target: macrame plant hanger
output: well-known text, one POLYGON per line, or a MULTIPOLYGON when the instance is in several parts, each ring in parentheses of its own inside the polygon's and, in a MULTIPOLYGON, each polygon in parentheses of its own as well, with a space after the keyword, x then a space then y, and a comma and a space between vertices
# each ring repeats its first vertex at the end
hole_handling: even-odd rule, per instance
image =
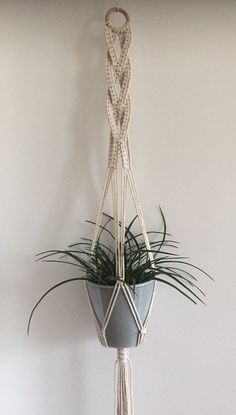
MULTIPOLYGON (((125 241, 125 218, 127 193, 129 189, 133 201, 146 247, 149 252, 149 260, 153 260, 149 241, 146 229, 142 210, 136 186, 131 161, 131 156, 128 133, 128 129, 130 120, 131 106, 129 91, 131 72, 129 53, 131 38, 130 19, 128 13, 123 9, 117 6, 107 11, 105 18, 105 36, 107 48, 106 66, 107 88, 107 112, 110 128, 110 141, 108 161, 103 192, 96 223, 92 246, 92 251, 95 247, 99 236, 104 204, 111 189, 113 207, 116 261, 116 274, 118 279, 114 288, 102 325, 99 321, 95 312, 88 292, 90 303, 93 310, 101 342, 104 346, 108 347, 106 335, 106 331, 120 291, 122 291, 138 328, 137 346, 143 342, 146 333, 146 329, 151 310, 154 297, 155 283, 153 287, 152 298, 145 322, 141 320, 129 288, 125 283, 124 245, 125 241), (111 15, 117 12, 122 13, 126 20, 123 26, 115 27, 110 20, 111 15)), ((119 348, 117 352, 117 358, 115 366, 116 406, 116 415, 133 415, 132 369, 128 348, 119 348)))

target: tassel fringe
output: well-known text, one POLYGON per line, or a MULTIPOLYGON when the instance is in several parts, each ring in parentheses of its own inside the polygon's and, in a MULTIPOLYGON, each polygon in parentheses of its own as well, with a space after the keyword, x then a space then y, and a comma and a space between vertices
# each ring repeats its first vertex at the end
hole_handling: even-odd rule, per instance
POLYGON ((115 365, 115 398, 116 415, 134 415, 133 404, 133 392, 132 371, 132 367, 131 362, 129 358, 129 349, 117 349, 117 359, 115 365))

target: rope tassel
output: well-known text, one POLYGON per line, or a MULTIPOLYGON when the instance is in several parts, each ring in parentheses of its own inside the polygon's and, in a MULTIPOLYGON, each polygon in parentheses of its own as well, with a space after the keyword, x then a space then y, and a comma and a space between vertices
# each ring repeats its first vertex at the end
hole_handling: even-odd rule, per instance
POLYGON ((115 387, 116 409, 116 415, 134 415, 133 406, 133 390, 132 371, 132 367, 131 362, 129 358, 129 349, 126 348, 122 349, 117 349, 117 359, 115 365, 115 387))

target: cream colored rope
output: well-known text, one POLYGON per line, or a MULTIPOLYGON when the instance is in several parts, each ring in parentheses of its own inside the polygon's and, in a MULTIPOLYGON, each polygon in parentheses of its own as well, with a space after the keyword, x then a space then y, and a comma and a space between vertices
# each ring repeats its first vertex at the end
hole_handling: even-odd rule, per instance
MULTIPOLYGON (((121 8, 122 12, 126 17, 126 23, 122 27, 118 29, 113 26, 109 20, 109 14, 115 9, 111 9, 106 16, 105 36, 107 47, 106 68, 107 86, 108 84, 107 97, 107 113, 110 126, 110 139, 108 163, 101 203, 98 212, 92 246, 92 250, 94 249, 99 233, 104 205, 111 186, 112 191, 113 209, 115 229, 116 273, 120 280, 125 280, 124 246, 125 240, 125 210, 127 191, 129 187, 136 211, 146 247, 151 252, 151 249, 147 233, 140 201, 137 190, 131 163, 131 156, 128 133, 128 129, 130 120, 131 107, 130 102, 129 87, 131 75, 131 69, 129 55, 129 51, 131 40, 131 33, 128 14, 121 8)), ((102 326, 100 323, 101 340, 104 345, 107 345, 106 334, 106 330, 117 298, 120 290, 122 289, 139 331, 138 345, 142 342, 146 332, 146 328, 151 310, 154 296, 155 286, 153 292, 151 304, 146 320, 142 323, 137 310, 132 296, 128 287, 119 280, 114 288, 106 314, 102 326)), ((153 261, 153 254, 149 251, 149 260, 153 261)))
MULTIPOLYGON (((89 301, 94 314, 101 342, 104 346, 108 347, 106 332, 113 310, 119 295, 122 290, 138 330, 137 346, 143 342, 153 302, 155 290, 155 283, 153 290, 151 303, 145 321, 141 320, 130 289, 125 283, 125 266, 124 255, 125 233, 125 216, 127 191, 129 187, 147 250, 151 251, 150 245, 135 181, 131 163, 131 156, 128 133, 131 109, 129 90, 131 71, 129 52, 131 40, 131 32, 129 22, 129 17, 126 11, 118 7, 109 10, 106 15, 105 36, 107 46, 106 69, 107 84, 108 88, 106 104, 110 130, 110 140, 108 162, 101 202, 97 216, 92 248, 94 250, 99 234, 103 210, 110 187, 112 192, 113 209, 115 229, 116 274, 119 279, 114 287, 103 321, 99 321, 95 311, 88 291, 89 301), (110 21, 110 15, 115 11, 119 11, 124 14, 126 21, 122 27, 116 28, 110 21)), ((116 415, 133 415, 132 369, 128 349, 118 349, 115 369, 116 387, 116 415)), ((149 258, 152 264, 153 254, 149 252, 149 258)))

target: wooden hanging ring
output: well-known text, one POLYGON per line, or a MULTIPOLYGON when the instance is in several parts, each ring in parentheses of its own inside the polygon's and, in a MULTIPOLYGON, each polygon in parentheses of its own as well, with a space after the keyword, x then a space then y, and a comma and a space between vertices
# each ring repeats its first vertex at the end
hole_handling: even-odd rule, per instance
POLYGON ((125 31, 130 21, 130 19, 129 15, 126 10, 118 6, 114 7, 113 7, 108 10, 105 16, 105 22, 114 32, 119 33, 125 31), (122 26, 116 27, 110 20, 110 18, 113 13, 119 13, 123 14, 126 20, 124 24, 122 26))

